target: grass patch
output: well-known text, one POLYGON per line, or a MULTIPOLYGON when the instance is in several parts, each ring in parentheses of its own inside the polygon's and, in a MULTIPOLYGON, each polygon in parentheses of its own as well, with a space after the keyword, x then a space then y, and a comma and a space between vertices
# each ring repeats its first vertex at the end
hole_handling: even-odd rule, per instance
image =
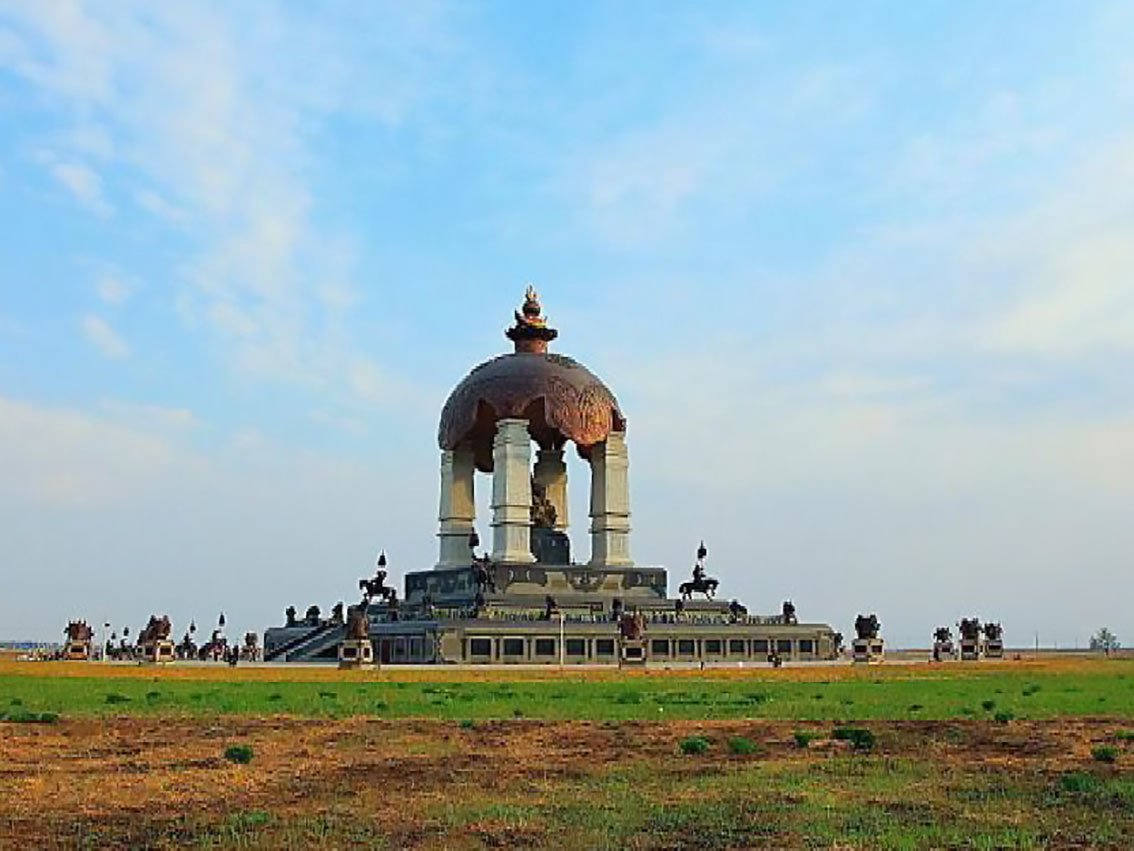
POLYGON ((679 745, 682 753, 690 755, 701 755, 706 753, 709 748, 709 741, 705 737, 699 736, 692 736, 681 740, 679 745))
POLYGON ((253 749, 248 745, 229 745, 224 752, 224 758, 231 762, 241 764, 247 764, 251 762, 253 758, 253 749))
POLYGON ((1097 761, 1107 763, 1114 763, 1117 759, 1119 755, 1118 749, 1112 746, 1104 746, 1095 746, 1091 752, 1092 758, 1097 761))
POLYGON ((797 748, 804 749, 809 747, 810 742, 820 738, 820 734, 813 731, 797 730, 792 734, 797 748))
POLYGON ((835 728, 832 732, 832 738, 839 740, 849 741, 855 750, 864 751, 872 750, 875 744, 875 736, 869 729, 857 727, 840 726, 835 728))
POLYGON ((997 704, 995 700, 991 699, 986 699, 982 701, 981 706, 986 712, 990 712, 994 710, 997 704))
POLYGON ((760 748, 748 738, 741 736, 735 736, 729 738, 727 742, 729 752, 735 755, 750 755, 759 752, 760 748))
POLYGON ((36 712, 19 709, 14 711, 10 711, 6 713, 0 713, 0 721, 15 723, 56 723, 59 718, 59 714, 52 712, 36 712))
POLYGON ((129 703, 132 699, 130 697, 119 693, 110 693, 105 696, 105 703, 108 704, 113 705, 129 703))

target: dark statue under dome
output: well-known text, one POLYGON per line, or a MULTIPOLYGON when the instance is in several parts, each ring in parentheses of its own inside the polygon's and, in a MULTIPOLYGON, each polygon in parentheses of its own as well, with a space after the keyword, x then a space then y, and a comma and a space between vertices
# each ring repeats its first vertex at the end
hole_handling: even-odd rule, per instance
MULTIPOLYGON (((290 613, 287 626, 267 630, 264 657, 292 661, 345 659, 339 649, 359 640, 362 618, 368 623, 375 662, 656 664, 662 662, 752 662, 832 658, 836 651, 835 632, 825 623, 800 623, 789 601, 778 614, 752 615, 738 600, 716 600, 716 591, 728 578, 706 575, 707 548, 700 544, 690 580, 681 584, 679 598, 669 598, 666 569, 635 564, 630 551, 629 458, 626 441, 627 421, 613 392, 596 375, 574 359, 548 351, 559 332, 549 326, 534 288, 530 287, 506 334, 515 350, 477 365, 451 392, 441 413, 437 438, 441 452, 438 562, 431 569, 407 572, 402 599, 388 584, 384 552, 373 578, 358 581, 364 597, 342 617, 299 621, 290 613), (584 563, 575 559, 568 518, 566 444, 571 442, 589 470, 589 557, 584 563), (478 474, 491 476, 490 549, 479 554, 475 491, 478 474)), ((358 659, 354 643, 343 652, 358 659)))

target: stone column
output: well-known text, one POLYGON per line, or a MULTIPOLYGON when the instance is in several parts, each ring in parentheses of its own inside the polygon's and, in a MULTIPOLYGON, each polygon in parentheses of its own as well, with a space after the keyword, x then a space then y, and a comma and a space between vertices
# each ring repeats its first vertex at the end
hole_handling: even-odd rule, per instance
POLYGON ((568 523, 567 482, 567 469, 564 459, 564 449, 540 449, 537 454, 537 459, 533 472, 534 481, 545 488, 546 496, 556 511, 555 530, 566 531, 568 523))
POLYGON ((510 418, 498 421, 493 447, 493 481, 492 510, 493 544, 492 559, 497 562, 510 563, 533 563, 535 559, 531 551, 531 441, 526 420, 510 418))
POLYGON ((594 447, 591 452, 591 498, 590 503, 591 531, 591 566, 629 567, 633 565, 629 547, 629 535, 628 456, 624 432, 611 432, 605 442, 594 447))
POLYGON ((439 516, 439 526, 440 550, 438 567, 458 567, 471 565, 472 553, 468 540, 474 526, 475 514, 474 477, 475 469, 472 449, 465 447, 454 450, 444 450, 441 457, 441 482, 439 516))

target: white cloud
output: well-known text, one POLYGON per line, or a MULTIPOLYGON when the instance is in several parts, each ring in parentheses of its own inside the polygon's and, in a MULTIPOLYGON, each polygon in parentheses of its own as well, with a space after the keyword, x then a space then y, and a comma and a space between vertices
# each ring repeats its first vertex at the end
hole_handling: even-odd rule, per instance
POLYGON ((133 293, 134 287, 119 276, 109 273, 102 276, 96 284, 96 292, 99 298, 104 302, 111 305, 123 305, 133 293))
POLYGON ((113 212, 113 207, 106 199, 103 192, 101 179, 97 173, 81 163, 60 162, 51 165, 51 173, 72 195, 82 205, 100 217, 110 216, 113 212))
POLYGON ((127 341, 113 329, 107 321, 93 315, 87 315, 82 318, 81 326, 83 333, 87 340, 105 356, 112 359, 121 359, 126 357, 131 353, 131 348, 127 341))
POLYGON ((186 221, 187 215, 184 210, 170 203, 155 191, 148 189, 141 189, 134 193, 134 200, 144 209, 172 223, 180 223, 186 221))

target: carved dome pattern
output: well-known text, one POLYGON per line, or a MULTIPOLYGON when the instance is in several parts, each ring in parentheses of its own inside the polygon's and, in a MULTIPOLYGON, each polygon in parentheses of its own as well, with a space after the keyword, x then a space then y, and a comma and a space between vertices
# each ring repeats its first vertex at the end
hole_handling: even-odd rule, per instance
POLYGON ((590 447, 605 440, 612 430, 623 431, 626 424, 614 395, 598 377, 573 359, 559 354, 519 352, 500 356, 477 366, 451 393, 442 411, 437 440, 442 449, 450 450, 465 442, 472 444, 477 457, 477 466, 483 470, 491 469, 491 446, 496 420, 515 417, 528 419, 531 435, 542 447, 559 446, 567 440, 574 442, 584 457, 590 447))

